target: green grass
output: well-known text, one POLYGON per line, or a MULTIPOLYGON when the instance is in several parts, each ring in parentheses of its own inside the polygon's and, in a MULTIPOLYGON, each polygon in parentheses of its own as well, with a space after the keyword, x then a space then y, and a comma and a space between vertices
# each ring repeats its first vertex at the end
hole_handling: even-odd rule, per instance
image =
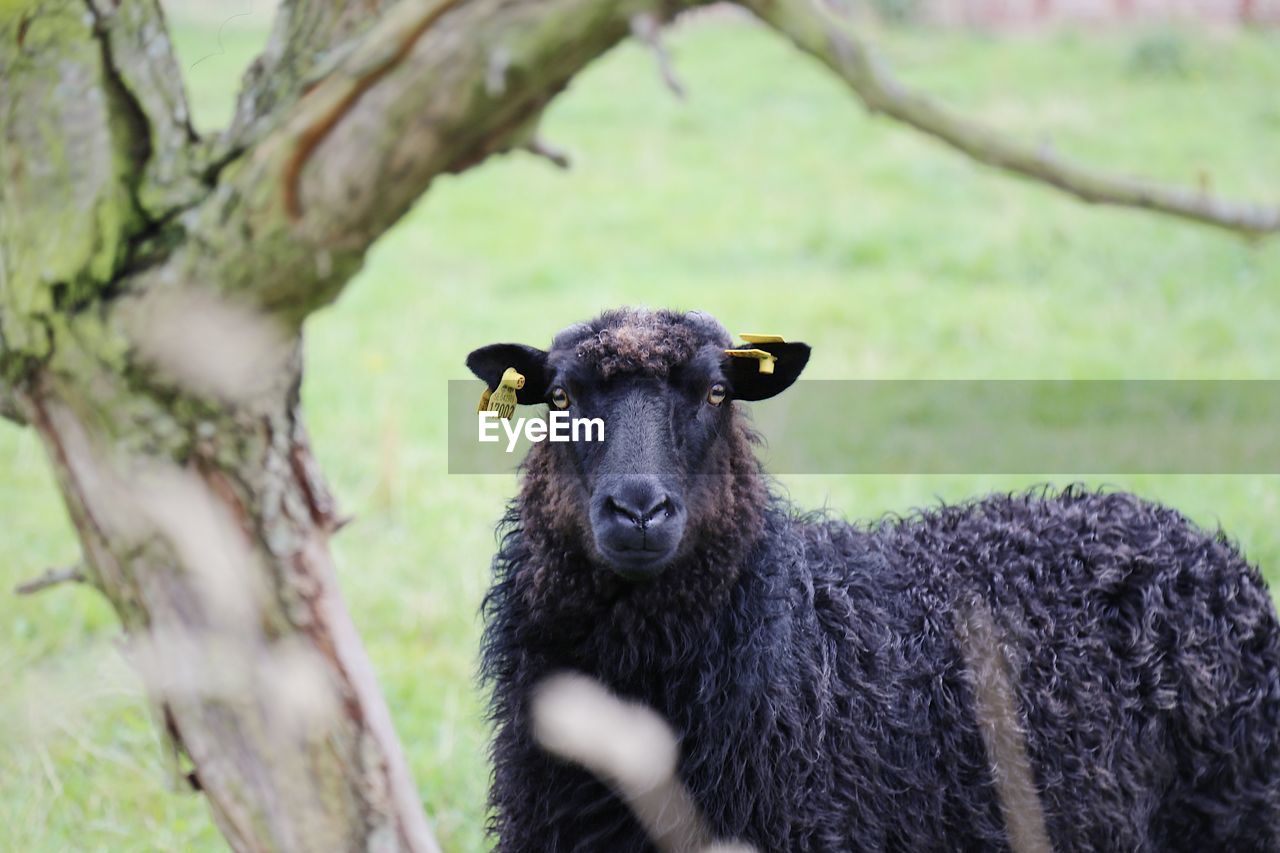
MULTIPOLYGON (((927 138, 865 114, 837 83, 778 39, 743 22, 717 20, 686 27, 671 38, 677 66, 692 96, 682 104, 663 90, 647 53, 627 45, 592 67, 548 112, 543 133, 576 157, 567 175, 523 154, 499 158, 464 176, 445 178, 378 246, 339 303, 309 324, 305 403, 318 452, 346 509, 359 519, 335 543, 344 590, 377 670, 433 821, 447 851, 484 850, 485 728, 473 675, 493 523, 515 485, 511 478, 447 476, 443 406, 447 379, 466 376, 461 362, 470 348, 500 339, 545 344, 556 329, 610 306, 636 304, 708 309, 734 330, 772 330, 815 346, 810 376, 828 378, 1280 378, 1280 244, 1253 249, 1226 235, 1139 213, 1093 208, 973 165, 927 138)), ((1185 76, 1136 73, 1131 59, 1141 36, 1051 36, 1008 40, 956 35, 889 34, 885 46, 906 79, 1031 141, 1049 137, 1063 154, 1190 183, 1206 171, 1220 191, 1266 199, 1280 186, 1280 36, 1183 36, 1185 76)), ((220 849, 200 798, 169 793, 138 683, 113 649, 119 631, 109 609, 88 590, 67 588, 24 599, 0 596, 0 849, 220 849)), ((76 548, 34 435, 0 427, 0 588, 76 557, 76 548)), ((1231 532, 1275 580, 1280 582, 1280 477, 1109 477, 1231 532)), ((786 477, 785 485, 802 505, 827 504, 856 519, 1034 481, 1034 477, 810 477, 786 477)), ((224 122, 239 74, 264 35, 229 25, 218 50, 216 24, 179 28, 177 40, 202 129, 224 122)))

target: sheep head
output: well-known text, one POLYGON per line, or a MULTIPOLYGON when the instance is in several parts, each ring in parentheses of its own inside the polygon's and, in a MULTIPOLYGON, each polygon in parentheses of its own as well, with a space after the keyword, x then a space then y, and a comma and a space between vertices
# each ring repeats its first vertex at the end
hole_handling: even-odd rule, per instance
POLYGON ((706 540, 699 533, 721 524, 738 476, 755 477, 756 467, 750 452, 751 434, 733 402, 768 399, 792 385, 810 357, 808 345, 754 336, 746 347, 734 349, 731 336, 709 314, 621 309, 571 327, 557 335, 548 351, 518 344, 494 344, 471 352, 466 365, 493 388, 511 366, 527 379, 516 400, 525 405, 544 404, 582 418, 599 418, 604 424, 604 440, 536 444, 525 471, 542 471, 553 483, 556 523, 573 536, 592 562, 634 581, 654 578, 706 540))

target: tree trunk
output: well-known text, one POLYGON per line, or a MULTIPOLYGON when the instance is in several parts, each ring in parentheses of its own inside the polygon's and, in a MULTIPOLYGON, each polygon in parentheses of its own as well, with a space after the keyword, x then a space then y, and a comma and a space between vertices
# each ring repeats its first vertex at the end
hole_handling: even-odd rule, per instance
MULTIPOLYGON (((84 577, 112 602, 174 761, 175 780, 203 791, 226 839, 238 850, 436 850, 388 713, 336 585, 327 543, 340 519, 309 449, 298 405, 303 320, 338 293, 360 266, 366 249, 443 173, 460 171, 513 147, 548 151, 535 137, 538 115, 586 64, 634 31, 656 46, 657 28, 684 4, 674 0, 283 0, 267 49, 249 70, 229 129, 202 139, 191 128, 181 79, 156 0, 42 0, 0 5, 0 415, 38 430, 82 544, 84 577)), ((904 90, 862 44, 802 0, 752 0, 758 14, 839 73, 865 102, 983 160, 1099 201, 1150 207, 1254 235, 1280 229, 1276 211, 1159 191, 1025 154, 904 90)))
MULTIPOLYGON (((191 762, 177 779, 205 792, 218 827, 236 850, 436 849, 371 671, 337 588, 327 546, 338 519, 331 499, 315 467, 297 407, 297 359, 280 367, 279 390, 238 405, 233 413, 186 413, 187 400, 161 398, 95 366, 102 353, 79 350, 84 372, 48 374, 25 394, 24 414, 43 439, 80 539, 92 580, 114 603, 129 637, 126 652, 143 677, 162 732, 175 749, 174 763, 191 762), (107 445, 103 433, 125 437, 137 455, 107 445), (93 399, 93 414, 83 413, 87 399, 93 399)), ((62 340, 59 355, 76 343, 62 340)))

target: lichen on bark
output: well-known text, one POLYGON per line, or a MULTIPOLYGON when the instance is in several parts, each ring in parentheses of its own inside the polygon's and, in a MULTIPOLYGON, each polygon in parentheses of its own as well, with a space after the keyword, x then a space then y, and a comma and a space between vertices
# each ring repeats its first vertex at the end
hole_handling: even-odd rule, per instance
POLYGON ((46 321, 64 306, 83 304, 111 282, 127 257, 127 239, 145 226, 134 197, 140 152, 147 147, 127 104, 114 89, 91 13, 80 0, 51 0, 6 10, 0 21, 0 74, 6 82, 0 97, 0 171, 5 177, 0 203, 0 325, 7 357, 46 358, 52 345, 46 321))

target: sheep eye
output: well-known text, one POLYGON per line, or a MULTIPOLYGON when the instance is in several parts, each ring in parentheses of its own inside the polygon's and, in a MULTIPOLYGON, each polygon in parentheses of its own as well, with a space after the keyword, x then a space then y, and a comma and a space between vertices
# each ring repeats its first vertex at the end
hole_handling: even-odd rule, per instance
POLYGON ((557 408, 562 410, 569 408, 570 402, 567 393, 563 387, 558 386, 552 389, 550 396, 551 403, 557 408))
POLYGON ((719 382, 711 386, 707 394, 707 402, 713 406, 719 406, 725 400, 727 393, 725 386, 719 382))

